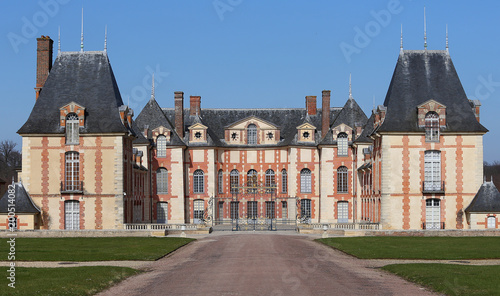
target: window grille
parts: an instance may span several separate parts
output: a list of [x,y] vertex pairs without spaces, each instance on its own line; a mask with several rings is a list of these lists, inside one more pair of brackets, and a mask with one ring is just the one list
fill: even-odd
[[348,156],[348,137],[346,133],[339,133],[337,137],[337,156]]
[[235,169],[233,169],[230,173],[230,182],[231,190],[230,188],[231,193],[238,193],[238,191],[239,191],[237,187],[239,187],[239,171]]
[[[272,169],[268,169],[265,174],[265,187],[274,187],[275,185],[275,173]],[[270,188],[266,189],[266,192],[273,192],[276,190],[273,188]]]
[[257,144],[257,126],[254,124],[249,124],[247,128],[247,144],[249,144],[253,145]]
[[266,218],[270,219],[274,219],[275,217],[275,201],[267,201],[265,202],[266,206]]
[[221,170],[219,170],[218,175],[218,192],[219,194],[223,194],[224,190],[223,189],[224,186],[223,181],[223,171]]
[[164,168],[159,168],[156,173],[157,189],[157,194],[168,194],[168,171]]
[[80,228],[80,211],[79,202],[75,200],[67,200],[69,201],[65,201],[65,229],[68,230],[79,230]]
[[342,166],[337,169],[337,193],[348,193],[348,171],[347,167],[343,166]]
[[308,169],[302,169],[300,173],[301,185],[301,193],[310,193],[312,192],[311,187],[311,171]]
[[425,117],[425,127],[426,141],[429,142],[439,142],[439,115],[435,112],[428,112]]
[[337,203],[337,213],[338,223],[348,223],[348,202],[346,201],[340,201],[338,202]]
[[250,219],[256,219],[258,214],[257,211],[257,201],[248,201],[247,204],[247,218]]
[[310,220],[311,216],[311,200],[309,199],[303,199],[300,201],[301,207],[301,218],[307,221]]
[[193,193],[197,194],[204,193],[204,172],[201,170],[196,170],[193,175]]
[[157,148],[157,157],[166,157],[166,137],[163,135],[159,135],[157,138],[157,144],[156,142]]
[[231,201],[230,204],[230,213],[231,219],[238,219],[239,217],[239,202],[237,201]]
[[162,224],[166,224],[168,221],[168,203],[166,202],[158,202],[157,205],[157,223]]
[[65,191],[80,191],[81,189],[79,177],[79,152],[67,152],[65,158],[66,158],[65,163],[65,188],[64,186]]
[[437,191],[441,190],[441,164],[440,151],[425,151],[424,162],[425,160],[424,168],[425,172],[424,173],[424,191]]
[[288,182],[287,177],[287,173],[286,169],[283,169],[282,172],[282,184],[281,189],[282,193],[287,193],[287,188],[288,184],[287,184]]
[[79,144],[79,119],[77,115],[73,113],[67,114],[65,126],[66,130],[66,144]]

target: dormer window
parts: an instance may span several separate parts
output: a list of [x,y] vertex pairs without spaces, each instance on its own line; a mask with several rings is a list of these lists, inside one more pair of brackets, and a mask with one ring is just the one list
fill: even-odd
[[337,145],[338,149],[337,152],[337,156],[348,156],[348,136],[347,134],[342,132],[343,133],[339,133],[337,137]]
[[310,133],[306,131],[307,132],[303,132],[303,137],[304,139],[308,139],[310,135]]
[[425,126],[426,142],[439,142],[439,115],[435,112],[431,112],[426,113],[425,120]]
[[247,144],[252,145],[256,145],[257,143],[257,126],[254,124],[249,124],[247,128]]
[[163,135],[159,135],[157,138],[156,144],[157,146],[157,157],[166,157],[166,147],[167,141],[165,136]]
[[79,144],[79,120],[78,116],[74,113],[71,113],[66,116],[65,129],[66,127],[66,144]]
[[270,133],[267,133],[267,138],[270,140],[272,140],[274,136],[272,132],[268,132]]
[[202,137],[202,133],[198,131],[198,132],[195,133],[195,138],[197,139],[201,139]]

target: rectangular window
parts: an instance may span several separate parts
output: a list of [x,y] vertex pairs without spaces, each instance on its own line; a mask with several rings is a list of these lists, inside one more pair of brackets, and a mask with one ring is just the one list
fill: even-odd
[[441,164],[440,151],[425,151],[425,162],[424,167],[425,171],[424,188],[425,191],[441,191]]
[[287,203],[286,201],[282,201],[282,219],[285,219],[285,221],[288,217],[288,212]]
[[440,229],[440,200],[438,199],[427,199],[426,202],[426,218],[425,229]]
[[231,219],[238,219],[239,217],[239,202],[235,201],[231,201],[230,206],[231,214],[230,212]]
[[247,204],[247,218],[250,219],[256,219],[258,214],[257,213],[257,201],[248,201]]
[[80,184],[79,175],[79,152],[68,152],[65,156],[65,180],[64,191],[82,191]]
[[201,170],[196,170],[193,175],[193,193],[198,194],[204,193],[204,172]]
[[309,199],[303,199],[300,201],[301,205],[301,217],[304,221],[304,222],[308,223],[310,222],[311,214],[311,200]]
[[337,171],[337,193],[348,193],[348,169],[345,167],[340,167]]
[[339,201],[337,204],[337,211],[338,223],[348,223],[348,202],[346,201]]
[[166,224],[168,221],[168,203],[164,202],[158,202],[157,205],[157,223]]
[[275,217],[275,202],[273,201],[266,201],[266,218],[270,219],[274,219]]
[[487,228],[491,229],[495,229],[496,227],[496,217],[494,216],[491,216],[487,217]]
[[219,204],[218,211],[218,217],[221,221],[224,217],[224,203],[223,201],[219,201],[218,206]]
[[287,179],[287,172],[286,170],[282,170],[282,184],[281,189],[282,193],[287,193],[287,188],[288,184]]
[[204,211],[204,201],[202,200],[196,200],[194,202],[194,206],[193,219],[194,224],[199,224],[203,221]]
[[219,194],[223,194],[223,172],[221,171],[219,171],[218,176],[218,190]]

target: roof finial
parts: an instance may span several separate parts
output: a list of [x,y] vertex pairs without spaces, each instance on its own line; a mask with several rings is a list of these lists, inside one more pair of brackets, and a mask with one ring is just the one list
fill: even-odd
[[400,47],[400,51],[403,51],[403,26],[401,23],[401,36]]
[[104,48],[104,52],[107,52],[107,24],[105,27],[105,33]]
[[61,47],[60,32],[60,25],[58,28],[58,54],[62,53],[61,52]]
[[373,109],[375,109],[375,95],[373,95]]
[[426,28],[426,18],[425,5],[424,8],[424,48],[427,49],[427,43]]
[[155,93],[154,78],[154,72],[152,75],[152,86],[151,95],[151,99],[149,100],[155,100]]
[[352,98],[352,94],[351,79],[351,74],[350,72],[349,81],[349,98]]
[[81,27],[81,52],[83,52],[84,46],[84,42],[83,44],[84,39],[83,22],[83,5],[82,8],[82,12]]
[[446,51],[449,51],[448,36],[448,24],[446,24]]

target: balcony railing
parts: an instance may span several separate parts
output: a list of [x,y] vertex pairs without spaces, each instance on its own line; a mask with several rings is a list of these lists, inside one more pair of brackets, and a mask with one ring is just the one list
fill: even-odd
[[422,184],[422,192],[425,193],[444,193],[445,191],[445,182],[443,181],[424,181]]
[[422,229],[426,230],[430,230],[445,229],[445,222],[423,222],[422,225]]
[[61,185],[60,189],[61,193],[83,193],[83,181],[68,181],[66,182],[61,182]]

